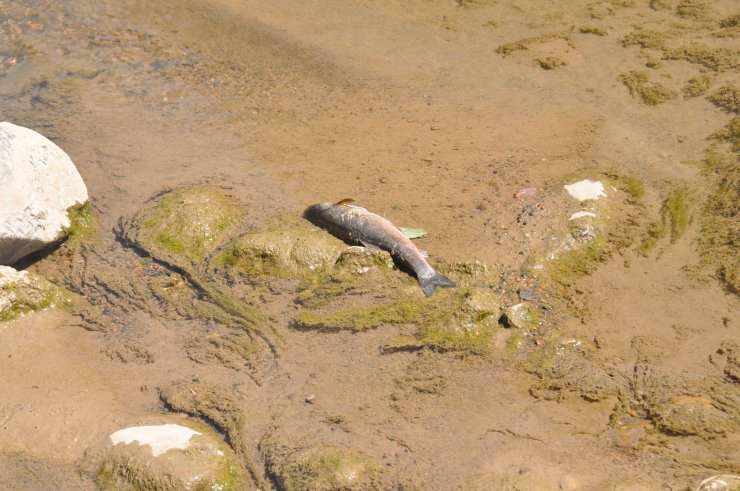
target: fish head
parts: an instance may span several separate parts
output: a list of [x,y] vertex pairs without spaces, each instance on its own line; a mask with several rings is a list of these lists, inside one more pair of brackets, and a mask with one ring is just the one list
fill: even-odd
[[306,208],[302,216],[312,222],[324,216],[334,205],[327,203],[318,203],[310,206]]

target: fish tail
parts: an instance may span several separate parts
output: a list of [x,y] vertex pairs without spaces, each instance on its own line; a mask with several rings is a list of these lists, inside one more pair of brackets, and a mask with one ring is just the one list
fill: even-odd
[[435,290],[436,286],[443,287],[455,287],[456,285],[453,281],[441,274],[436,272],[432,276],[426,277],[419,277],[418,280],[421,287],[423,291],[426,296],[430,296]]

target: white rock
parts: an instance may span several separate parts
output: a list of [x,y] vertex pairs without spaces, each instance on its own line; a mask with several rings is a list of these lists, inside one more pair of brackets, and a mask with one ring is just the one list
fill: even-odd
[[585,217],[589,217],[594,218],[596,217],[596,214],[591,212],[585,211],[580,211],[571,215],[570,219],[568,220],[573,220]]
[[25,271],[19,271],[13,268],[8,266],[4,266],[0,265],[0,288],[8,284],[13,283],[21,282],[28,283],[28,273]]
[[589,200],[595,200],[606,196],[603,183],[596,181],[585,180],[563,186],[569,194],[580,201]]
[[129,444],[135,441],[142,445],[148,445],[151,447],[153,456],[158,456],[171,449],[184,449],[188,447],[191,438],[195,435],[200,435],[201,433],[186,427],[175,424],[165,424],[163,425],[130,427],[117,431],[110,435],[110,439],[114,446],[120,443]]
[[70,158],[55,144],[35,131],[6,122],[0,122],[0,264],[12,264],[27,255],[43,248],[54,242],[63,230],[71,224],[66,209],[77,204],[83,204],[89,199],[86,186]]

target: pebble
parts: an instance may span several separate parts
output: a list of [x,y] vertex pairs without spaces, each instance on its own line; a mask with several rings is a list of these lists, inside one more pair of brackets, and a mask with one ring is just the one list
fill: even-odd
[[571,474],[563,474],[560,479],[559,484],[559,489],[567,491],[579,491],[583,489],[581,481],[575,476]]

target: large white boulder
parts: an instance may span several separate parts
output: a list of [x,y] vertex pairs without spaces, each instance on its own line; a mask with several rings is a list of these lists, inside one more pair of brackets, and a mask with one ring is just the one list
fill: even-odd
[[70,158],[55,144],[35,131],[6,122],[0,122],[0,264],[9,265],[28,255],[49,245],[58,240],[63,230],[71,224],[67,211],[71,206],[84,204],[88,199],[86,186]]

